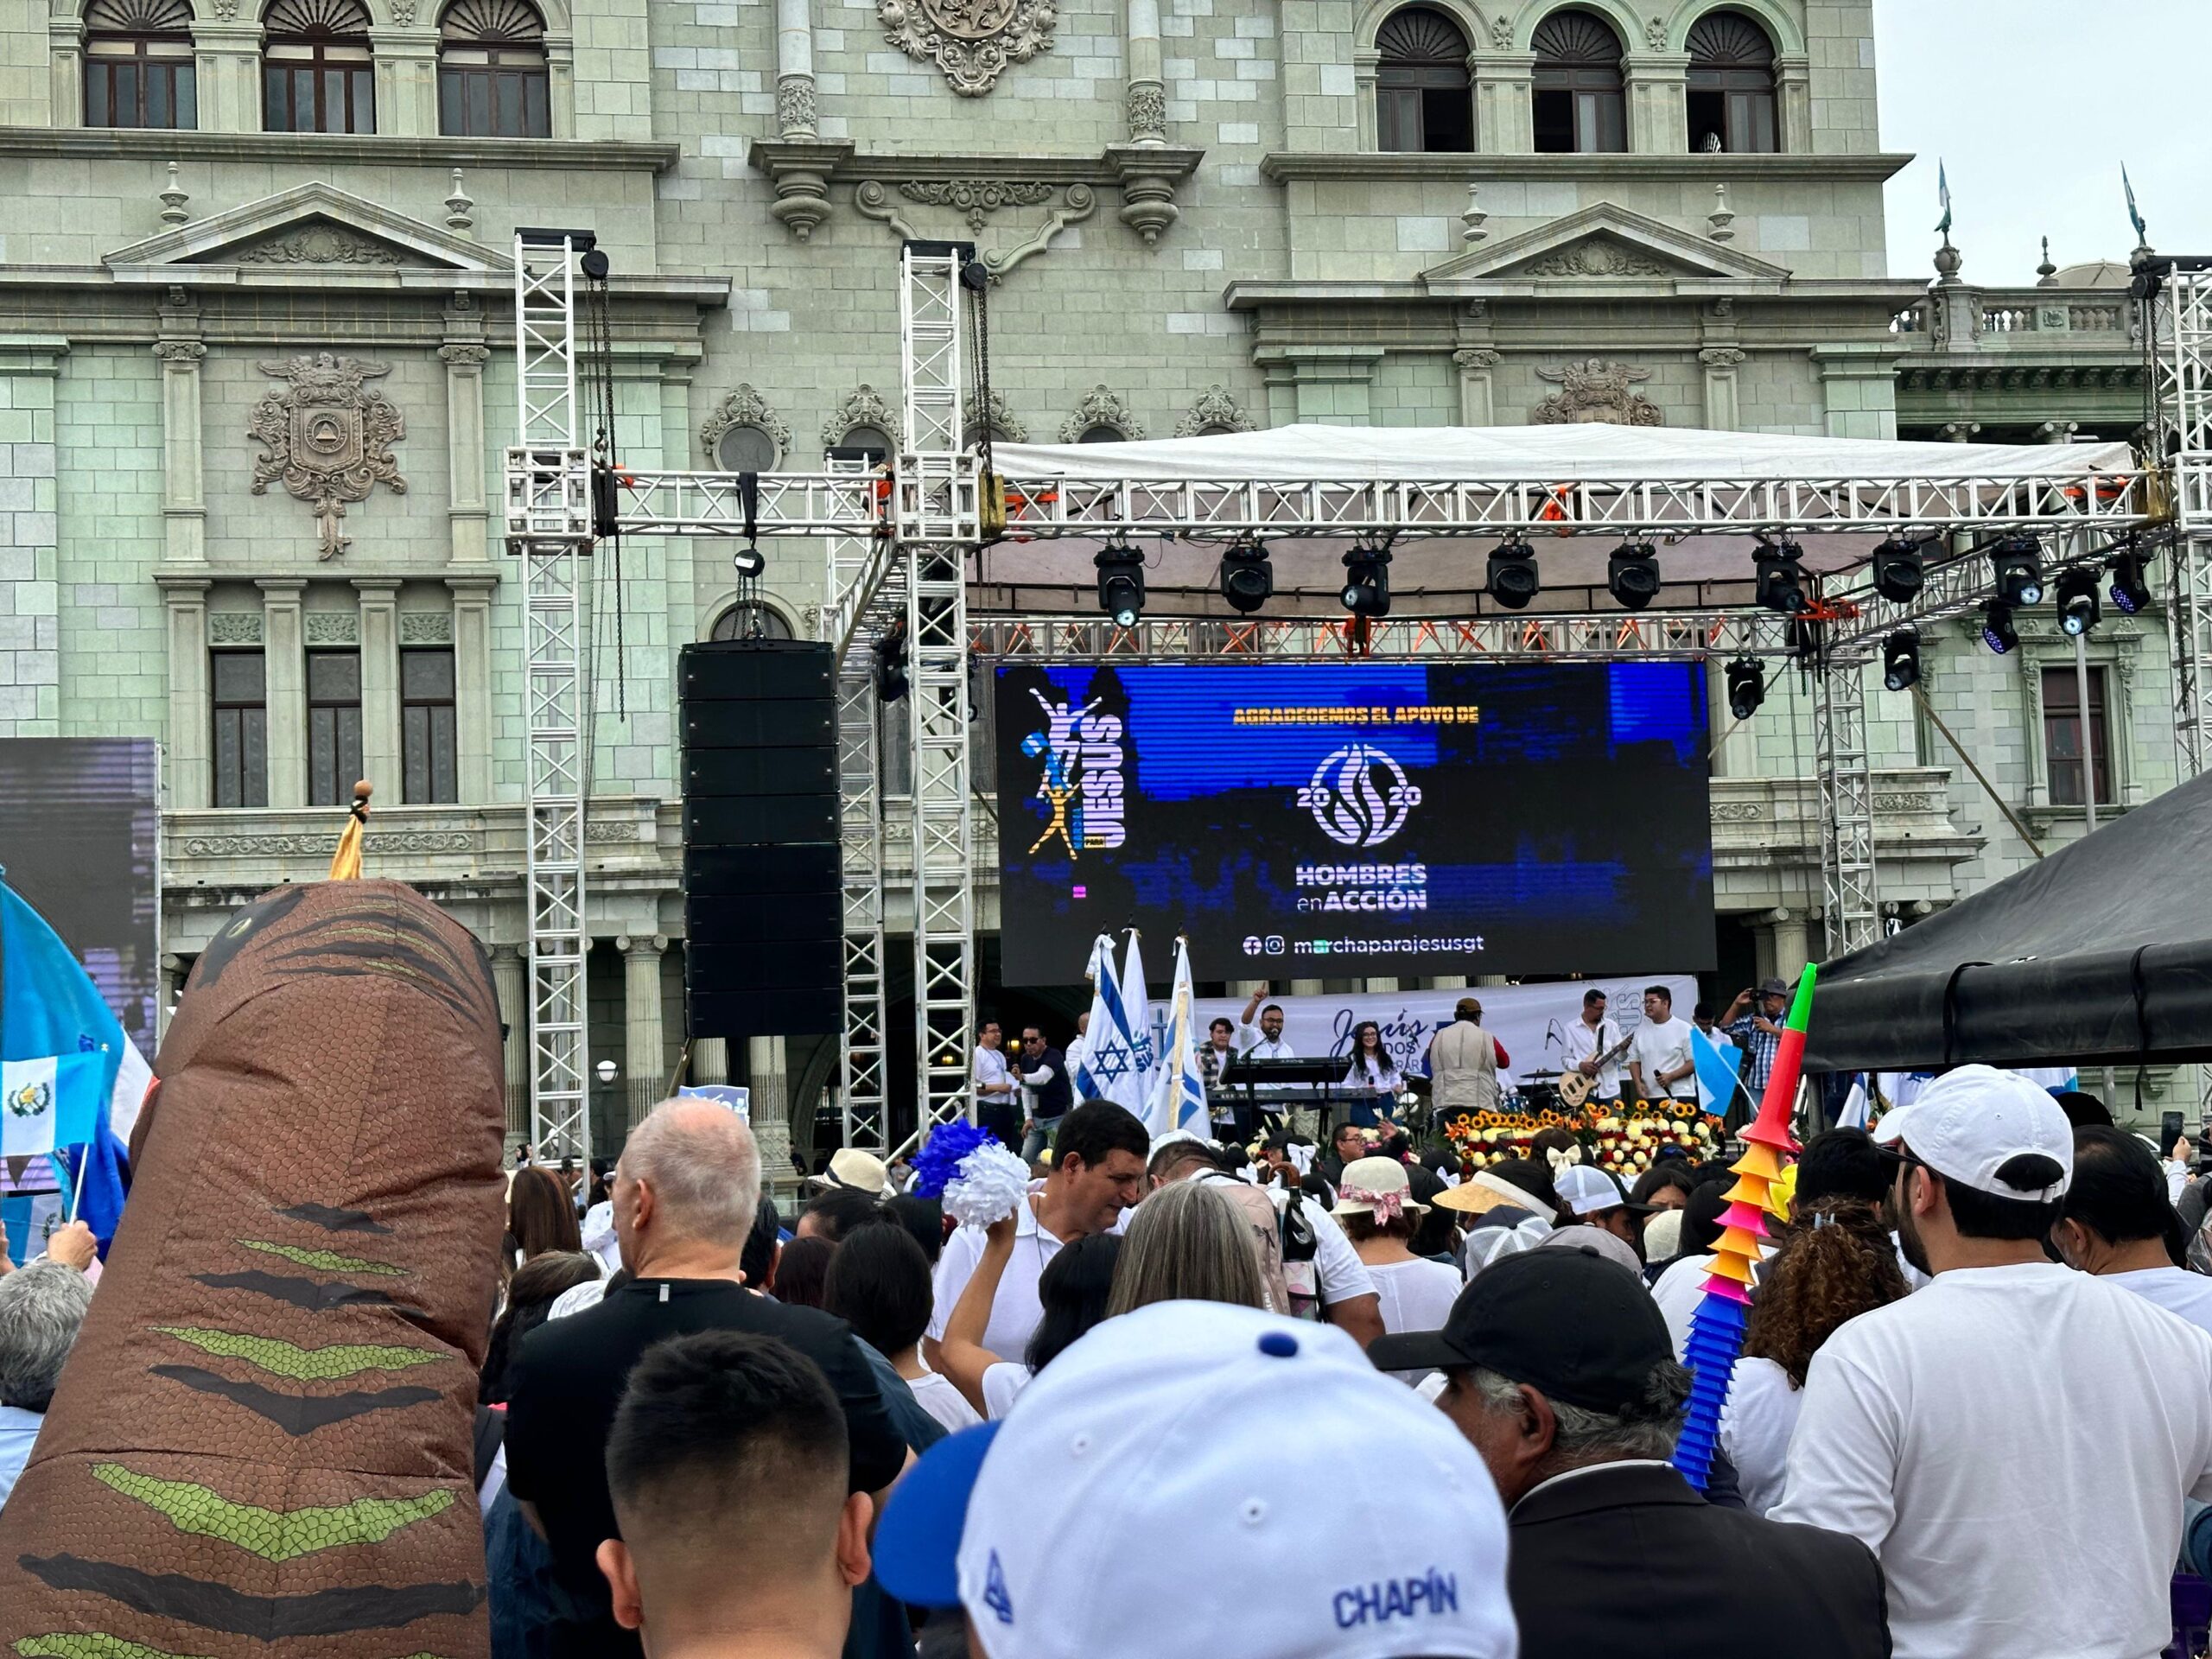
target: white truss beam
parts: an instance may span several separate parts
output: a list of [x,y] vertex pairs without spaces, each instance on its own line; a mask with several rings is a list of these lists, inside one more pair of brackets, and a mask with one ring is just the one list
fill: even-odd
[[2184,776],[2200,775],[2212,762],[2212,713],[2206,707],[2208,671],[2212,671],[2212,272],[2176,270],[2168,276],[2158,298],[2152,357],[2161,416],[2162,439],[2171,461],[2177,534],[2167,583],[2174,664],[2174,712],[2177,747]]
[[1782,657],[1791,654],[1787,619],[1771,612],[1709,609],[1704,611],[1479,619],[1394,617],[1371,622],[1364,641],[1356,645],[1340,617],[1241,618],[1147,617],[1128,630],[1100,617],[971,617],[970,640],[980,654],[994,659],[1071,661],[1313,660],[1575,660],[1678,659],[1745,655]]
[[1813,677],[1813,735],[1821,814],[1822,905],[1827,932],[1826,952],[1831,957],[1875,942],[1880,936],[1878,884],[1875,858],[1872,766],[1866,734],[1865,664],[1857,661],[1832,660]]

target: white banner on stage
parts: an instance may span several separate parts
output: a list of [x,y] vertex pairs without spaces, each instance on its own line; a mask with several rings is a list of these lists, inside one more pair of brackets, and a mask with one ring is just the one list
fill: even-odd
[[[1262,1000],[1285,1010],[1284,1038],[1300,1058],[1350,1053],[1353,1032],[1361,1021],[1373,1020],[1402,1071],[1420,1073],[1431,1035],[1451,1020],[1460,997],[1473,995],[1484,1007],[1484,1024],[1505,1050],[1511,1064],[1500,1071],[1517,1083],[1560,1071],[1566,1026],[1580,1017],[1585,993],[1602,989],[1609,998],[1607,1013],[1625,1036],[1643,1024],[1642,993],[1649,985],[1665,986],[1673,995],[1675,1014],[1687,1020],[1698,996],[1693,976],[1663,974],[1507,987],[1270,996]],[[1201,1035],[1215,1017],[1240,1018],[1246,998],[1198,998],[1197,1010]]]

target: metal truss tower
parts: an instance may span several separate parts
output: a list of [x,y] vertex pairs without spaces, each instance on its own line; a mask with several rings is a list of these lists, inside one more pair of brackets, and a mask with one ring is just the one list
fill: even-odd
[[526,798],[531,1147],[539,1159],[571,1155],[588,1169],[590,1147],[584,851],[588,772],[582,563],[590,541],[588,457],[579,443],[575,282],[578,258],[595,245],[589,232],[524,231],[516,233],[514,256],[519,443],[506,456],[506,546],[523,561]]
[[2158,396],[2162,461],[2170,470],[2176,534],[2169,592],[2174,660],[2175,724],[2183,774],[2197,776],[2212,765],[2212,712],[2206,709],[2208,669],[2212,671],[2212,270],[2184,268],[2178,261],[2166,269],[2153,327],[2146,330]]
[[1821,816],[1822,906],[1829,957],[1874,943],[1881,936],[1871,762],[1866,734],[1866,663],[1856,658],[1824,662],[1813,677],[1813,740]]

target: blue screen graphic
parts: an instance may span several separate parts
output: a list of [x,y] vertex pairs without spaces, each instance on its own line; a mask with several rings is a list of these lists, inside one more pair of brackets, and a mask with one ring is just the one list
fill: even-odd
[[1700,664],[1597,664],[1001,665],[995,681],[1004,977],[1010,985],[1079,982],[1094,934],[1134,925],[1157,940],[1186,933],[1202,979],[1700,970],[1713,964],[1706,691]]

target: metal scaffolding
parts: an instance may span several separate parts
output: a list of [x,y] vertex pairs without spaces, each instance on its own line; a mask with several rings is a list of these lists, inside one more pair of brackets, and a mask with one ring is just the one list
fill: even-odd
[[2212,666],[2212,272],[2201,268],[2206,261],[2139,261],[2138,284],[2154,274],[2162,284],[2145,335],[2159,416],[2152,430],[2171,469],[2176,534],[2168,586],[2174,660],[2174,715],[2183,775],[2197,776],[2212,762],[2212,713],[2206,710],[2206,674]]

